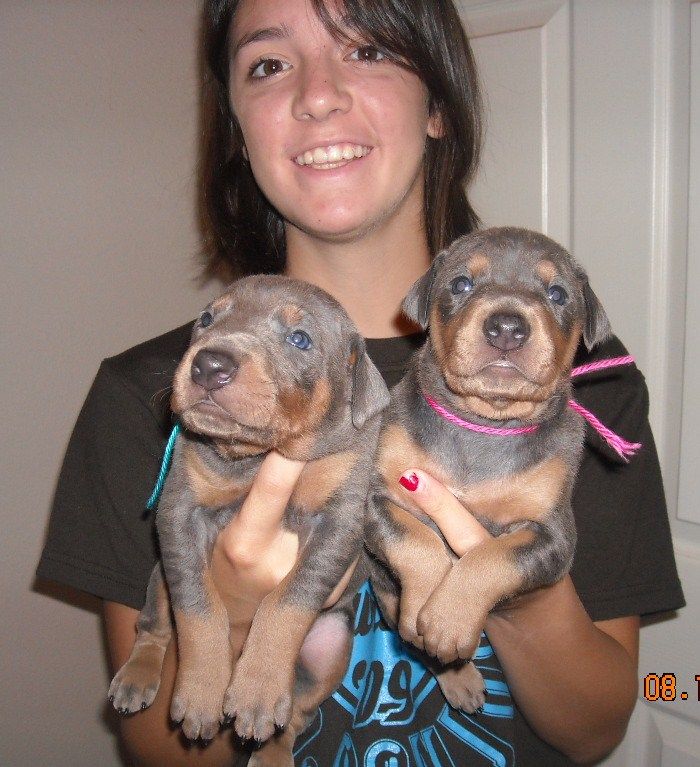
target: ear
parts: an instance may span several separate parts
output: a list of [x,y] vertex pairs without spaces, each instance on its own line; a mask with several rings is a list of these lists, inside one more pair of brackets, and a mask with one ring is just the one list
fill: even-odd
[[389,392],[379,372],[367,354],[364,339],[358,334],[353,338],[351,350],[352,372],[351,417],[354,427],[360,429],[373,416],[382,411],[389,403]]
[[582,288],[586,314],[583,333],[583,337],[586,348],[590,351],[593,347],[609,338],[612,333],[610,323],[606,313],[601,303],[590,286],[588,278],[582,271],[579,275],[583,283]]
[[407,317],[425,330],[428,326],[428,322],[430,305],[430,295],[436,272],[440,265],[444,257],[446,251],[441,251],[434,259],[428,271],[413,284],[404,300],[402,304],[402,310]]
[[441,110],[434,108],[429,116],[427,130],[427,135],[431,138],[436,139],[440,139],[444,137],[445,133],[443,116]]

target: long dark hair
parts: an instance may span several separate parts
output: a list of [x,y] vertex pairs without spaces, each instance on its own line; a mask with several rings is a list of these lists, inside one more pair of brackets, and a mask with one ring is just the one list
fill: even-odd
[[[465,191],[478,165],[482,131],[480,90],[473,55],[452,0],[344,0],[342,23],[352,34],[384,51],[423,80],[430,95],[430,111],[442,116],[443,136],[437,139],[428,138],[425,159],[425,218],[429,248],[434,253],[478,225],[478,217],[469,202]],[[229,104],[229,28],[240,0],[204,0],[204,34],[205,86],[202,119],[204,125],[201,174],[201,217],[205,238],[205,256],[210,270],[235,275],[282,272],[286,263],[283,220],[262,194],[243,155],[243,137]],[[324,0],[310,0],[319,19],[335,38],[345,37],[336,13],[328,9]]]

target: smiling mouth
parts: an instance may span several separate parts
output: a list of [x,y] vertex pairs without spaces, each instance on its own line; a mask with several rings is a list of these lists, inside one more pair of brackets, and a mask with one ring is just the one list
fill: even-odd
[[311,149],[295,157],[294,161],[297,165],[309,167],[316,169],[331,169],[344,166],[355,160],[360,159],[370,154],[372,147],[347,143],[342,143]]

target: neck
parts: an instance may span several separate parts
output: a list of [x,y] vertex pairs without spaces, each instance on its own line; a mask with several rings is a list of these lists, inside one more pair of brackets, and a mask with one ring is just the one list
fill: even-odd
[[421,216],[416,214],[413,226],[407,226],[403,216],[396,222],[382,225],[360,237],[341,242],[324,240],[310,235],[288,224],[286,233],[287,257],[286,275],[312,283],[327,291],[344,307],[362,335],[369,338],[391,337],[415,332],[418,328],[401,314],[401,304],[410,287],[427,269],[431,260],[425,232],[420,224]]

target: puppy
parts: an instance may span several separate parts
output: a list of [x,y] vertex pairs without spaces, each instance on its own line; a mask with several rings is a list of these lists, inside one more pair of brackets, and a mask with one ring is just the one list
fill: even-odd
[[[191,343],[174,376],[172,408],[184,429],[175,444],[173,462],[164,487],[156,518],[165,582],[159,566],[153,570],[132,656],[113,680],[109,693],[115,707],[125,714],[151,705],[158,687],[162,660],[171,633],[169,605],[176,623],[179,663],[170,714],[189,739],[211,739],[226,718],[234,718],[239,737],[267,742],[253,755],[250,765],[293,765],[291,746],[320,703],[339,684],[348,661],[350,642],[350,600],[363,576],[357,572],[336,607],[319,616],[325,602],[361,552],[365,503],[381,411],[388,403],[388,391],[365,351],[365,343],[340,305],[319,288],[279,276],[253,276],[238,281],[203,312],[194,326]],[[213,582],[209,561],[216,536],[240,509],[265,455],[273,449],[292,459],[307,461],[285,512],[285,527],[299,535],[299,556],[293,570],[259,605],[253,616],[237,614]],[[240,656],[241,635],[248,636]]]
[[[543,235],[521,229],[495,228],[464,236],[436,257],[429,271],[414,284],[403,305],[406,314],[429,332],[429,339],[413,359],[405,377],[392,391],[390,407],[385,411],[368,511],[366,544],[373,555],[373,585],[386,619],[397,625],[403,638],[449,666],[436,675],[450,704],[472,713],[484,703],[483,679],[473,665],[462,663],[472,657],[489,611],[504,599],[560,580],[571,567],[576,537],[571,505],[572,487],[580,459],[583,436],[583,419],[569,408],[571,365],[581,336],[589,349],[609,336],[609,322],[584,273],[563,248]],[[399,477],[411,467],[423,469],[445,485],[494,537],[468,551],[457,563],[435,525],[414,504],[411,492],[398,484]],[[507,430],[496,435],[473,430],[474,425]]]

